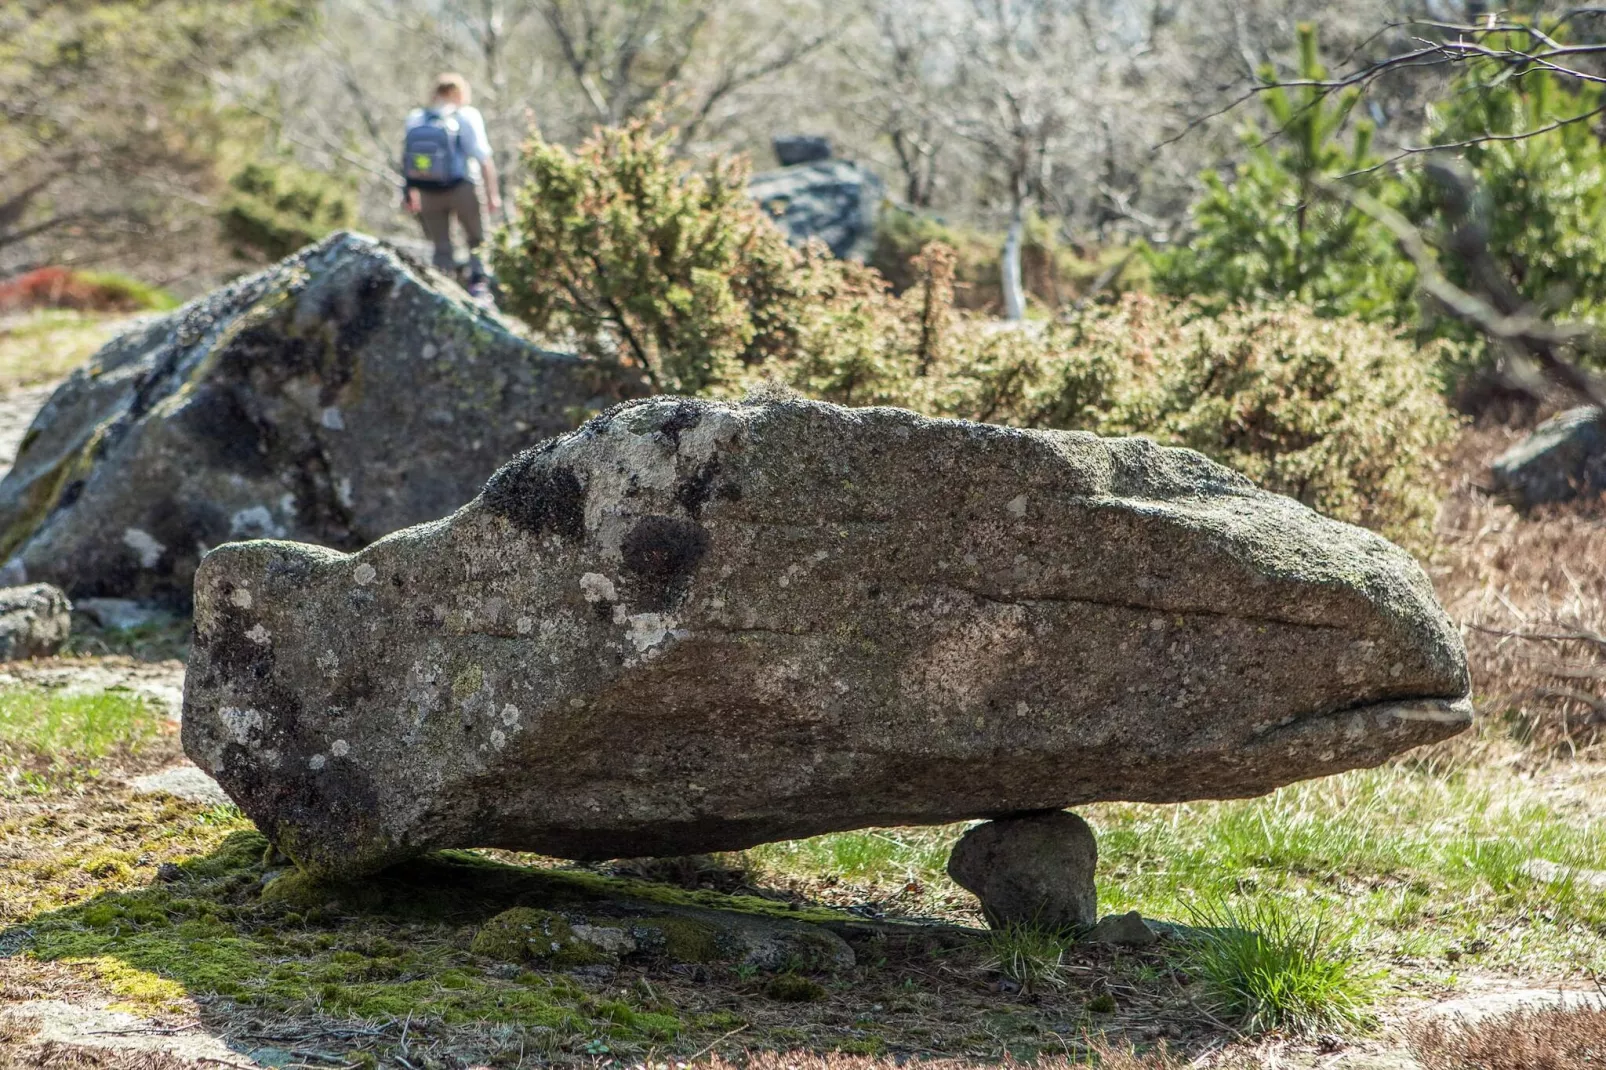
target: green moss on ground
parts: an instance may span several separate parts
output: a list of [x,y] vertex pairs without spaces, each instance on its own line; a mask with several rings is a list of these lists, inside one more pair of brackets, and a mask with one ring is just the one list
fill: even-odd
[[579,938],[567,918],[553,911],[526,907],[517,907],[498,914],[485,923],[474,935],[470,950],[483,957],[513,963],[547,963],[560,966],[594,965],[614,961],[615,957]]
[[[208,855],[180,862],[175,879],[97,896],[86,902],[28,919],[34,959],[82,965],[131,1008],[147,1013],[172,1011],[185,996],[221,996],[259,1012],[286,1015],[313,1012],[384,1021],[427,1009],[443,1023],[511,1024],[585,1035],[601,1017],[609,1037],[647,1040],[675,1034],[679,1023],[661,1014],[626,1015],[616,1007],[598,1011],[589,995],[564,979],[523,974],[511,980],[488,971],[472,928],[446,920],[432,927],[403,918],[377,919],[373,914],[347,915],[339,902],[319,896],[263,895],[265,839],[254,831],[235,830]],[[529,911],[565,937],[567,954],[547,954],[548,964],[572,964],[580,956],[564,921],[550,912]],[[297,887],[292,874],[267,885]],[[364,905],[383,906],[374,897]]]
[[[836,944],[813,925],[793,925],[771,975],[746,963],[745,929],[759,919],[792,922],[858,920],[833,911],[575,870],[509,864],[470,852],[443,852],[351,884],[320,883],[289,867],[236,809],[130,794],[122,780],[137,765],[0,797],[0,949],[0,988],[54,998],[42,978],[66,975],[138,1013],[183,1012],[220,1029],[269,1020],[338,1038],[357,1028],[385,1066],[405,1024],[414,1045],[436,1045],[470,1065],[515,1066],[520,1058],[563,1061],[697,1052],[729,1034],[735,1047],[924,1053],[982,1050],[1019,1056],[1062,1051],[1062,1037],[1096,1030],[1142,1046],[1161,1038],[1144,1023],[1163,1022],[1174,1045],[1222,1036],[1192,1005],[1209,994],[1178,992],[1176,941],[1137,951],[1072,945],[1056,954],[1056,981],[1020,994],[984,943],[953,929],[858,925],[837,927],[851,941],[859,966],[827,976]],[[1477,828],[1503,832],[1474,857],[1455,854],[1456,836],[1434,841],[1464,864],[1431,869],[1425,833],[1394,838],[1488,801],[1473,773],[1451,777],[1394,767],[1287,790],[1266,800],[1189,807],[1202,821],[1182,828],[1161,825],[1166,809],[1112,806],[1089,809],[1102,822],[1106,905],[1177,918],[1180,899],[1242,877],[1260,880],[1259,895],[1307,903],[1316,895],[1344,895],[1363,922],[1360,939],[1374,941],[1406,926],[1442,934],[1452,922],[1442,897],[1494,885],[1503,897],[1476,907],[1481,916],[1545,906],[1509,932],[1529,940],[1565,929],[1578,949],[1599,947],[1600,936],[1580,923],[1600,916],[1580,892],[1545,891],[1518,871],[1522,859],[1540,854],[1582,864],[1596,860],[1599,832],[1572,828],[1516,797]],[[845,903],[904,899],[906,911],[961,916],[944,904],[940,860],[956,829],[849,834],[750,852],[745,860],[754,880],[805,888]],[[162,735],[138,761],[175,759],[172,737]],[[1348,875],[1334,881],[1321,859],[1342,856]],[[1469,943],[1491,927],[1454,924]],[[715,907],[733,919],[728,930],[706,920]],[[1371,911],[1386,893],[1394,905],[1384,919]],[[125,760],[128,751],[114,742],[104,763]],[[1356,887],[1368,875],[1392,874],[1392,882]],[[1104,991],[1119,991],[1119,1007],[1105,1011]],[[88,747],[88,727],[63,745]],[[1392,837],[1360,830],[1356,814]],[[1537,833],[1519,850],[1518,827]]]
[[765,995],[774,1000],[793,1003],[812,1002],[825,998],[826,990],[819,982],[796,974],[780,974],[771,979],[764,988]]

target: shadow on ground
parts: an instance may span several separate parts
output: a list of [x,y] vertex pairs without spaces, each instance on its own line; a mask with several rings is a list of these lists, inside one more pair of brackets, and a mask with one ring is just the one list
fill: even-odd
[[91,974],[129,1009],[156,1016],[196,1009],[205,1028],[241,1052],[268,1059],[292,1050],[361,1065],[402,1055],[414,1066],[516,1065],[531,1058],[581,1060],[602,1056],[691,1055],[727,1048],[1000,1058],[1075,1053],[1096,1035],[1183,1052],[1218,1045],[1222,1036],[1185,1000],[1167,943],[1140,952],[1076,946],[1051,983],[1027,992],[1007,980],[986,936],[957,926],[870,921],[823,909],[569,870],[505,865],[468,852],[449,852],[394,868],[359,885],[314,884],[276,859],[255,831],[235,831],[208,854],[162,866],[154,883],[50,911],[0,932],[0,949]]

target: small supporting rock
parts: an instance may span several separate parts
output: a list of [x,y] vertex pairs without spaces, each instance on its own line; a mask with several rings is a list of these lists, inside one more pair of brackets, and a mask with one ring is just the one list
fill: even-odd
[[994,929],[1019,924],[1060,930],[1089,928],[1097,921],[1095,880],[1097,849],[1094,834],[1083,818],[1066,811],[1049,811],[988,821],[969,830],[953,848],[947,868],[951,878],[978,897],[987,921]]

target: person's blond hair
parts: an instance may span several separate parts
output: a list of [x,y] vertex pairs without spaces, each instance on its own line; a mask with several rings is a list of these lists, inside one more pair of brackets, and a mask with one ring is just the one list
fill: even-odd
[[437,76],[434,84],[433,95],[435,99],[442,99],[455,93],[467,98],[469,94],[469,83],[463,75],[451,72],[447,72]]

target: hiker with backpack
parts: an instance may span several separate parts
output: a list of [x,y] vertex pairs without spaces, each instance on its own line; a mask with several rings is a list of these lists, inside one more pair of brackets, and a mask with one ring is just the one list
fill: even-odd
[[469,254],[466,283],[475,291],[485,290],[485,274],[478,250],[484,239],[484,223],[475,175],[477,171],[485,193],[485,205],[493,215],[502,210],[494,163],[480,112],[469,104],[471,97],[468,81],[459,74],[447,73],[437,77],[429,106],[415,109],[407,116],[403,152],[403,207],[418,216],[426,238],[432,243],[434,267],[455,277],[458,269],[450,228],[454,216],[465,233]]

